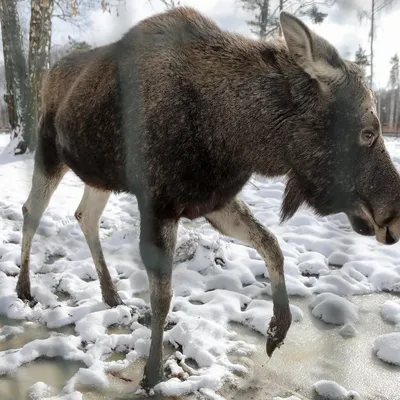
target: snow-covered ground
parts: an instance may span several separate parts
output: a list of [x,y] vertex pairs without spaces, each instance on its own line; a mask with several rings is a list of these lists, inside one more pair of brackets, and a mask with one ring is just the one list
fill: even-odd
[[[272,398],[272,386],[282,388],[281,398],[312,396],[313,390],[324,398],[346,399],[354,398],[399,400],[398,375],[400,371],[400,300],[396,297],[400,292],[400,244],[388,247],[352,232],[345,215],[318,218],[309,209],[302,209],[286,224],[279,226],[279,209],[285,184],[283,179],[253,179],[241,193],[259,219],[276,234],[285,256],[285,273],[294,322],[284,344],[269,361],[264,348],[266,330],[272,313],[268,273],[260,256],[252,249],[219,234],[203,221],[181,221],[173,278],[174,296],[165,335],[166,361],[169,379],[156,388],[165,396],[199,396],[206,399],[232,398],[230,390],[254,392],[255,378],[263,399]],[[0,399],[15,399],[15,377],[30,373],[30,399],[59,399],[104,398],[119,377],[132,392],[136,382],[128,371],[140,373],[150,342],[150,331],[131,314],[131,306],[145,309],[148,305],[148,281],[138,251],[139,218],[135,197],[113,194],[102,216],[100,231],[104,250],[111,274],[126,305],[110,310],[103,304],[95,269],[82,233],[73,215],[83,193],[83,184],[69,171],[53,197],[34,239],[31,262],[32,292],[39,303],[32,309],[16,298],[15,287],[19,270],[22,220],[21,208],[29,192],[33,163],[31,157],[14,157],[2,153],[0,160],[0,365]],[[400,141],[387,138],[387,145],[396,164],[400,169]],[[6,146],[9,137],[0,134],[0,150]],[[49,376],[57,370],[62,384],[57,384]],[[54,358],[54,369],[50,372],[48,358]]]

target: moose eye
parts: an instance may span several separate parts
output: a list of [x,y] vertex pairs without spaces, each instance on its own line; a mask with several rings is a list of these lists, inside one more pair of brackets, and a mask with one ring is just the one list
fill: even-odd
[[361,139],[363,144],[365,144],[369,146],[371,146],[374,140],[375,136],[375,135],[372,131],[368,130],[363,130],[361,134]]

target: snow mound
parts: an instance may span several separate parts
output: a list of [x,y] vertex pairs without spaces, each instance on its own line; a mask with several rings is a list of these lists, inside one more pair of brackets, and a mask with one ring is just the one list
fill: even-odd
[[333,293],[323,293],[318,295],[311,301],[309,306],[312,310],[312,314],[316,317],[319,318],[328,323],[338,325],[343,325],[349,323],[355,323],[359,321],[358,307],[348,300]]
[[391,364],[400,365],[400,331],[392,333],[381,335],[376,338],[373,348],[373,350],[376,354],[381,360]]
[[43,382],[37,382],[31,386],[29,390],[29,400],[41,400],[49,395],[52,388]]
[[[270,320],[273,315],[273,304],[271,301],[259,300],[253,300],[248,306],[246,310],[242,312],[236,314],[234,318],[235,321],[249,326],[255,330],[265,335],[266,335]],[[290,304],[290,311],[292,315],[292,322],[298,322],[302,321],[303,317],[303,311],[297,306]]]
[[382,310],[382,315],[383,319],[389,322],[390,322],[394,323],[400,330],[400,301],[387,300],[383,305]]
[[349,391],[337,383],[333,381],[327,380],[322,380],[313,384],[313,388],[319,395],[323,397],[324,400],[362,400],[361,396],[355,391]]
[[315,252],[308,252],[299,256],[298,260],[299,264],[298,265],[299,271],[303,274],[313,275],[317,275],[329,273],[329,269],[328,264],[326,257],[319,253]]
[[346,323],[341,329],[340,327],[339,333],[344,337],[354,337],[357,335],[357,331],[355,327],[352,323]]

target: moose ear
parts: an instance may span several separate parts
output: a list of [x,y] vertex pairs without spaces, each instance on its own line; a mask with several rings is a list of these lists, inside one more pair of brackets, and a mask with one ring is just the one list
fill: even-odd
[[280,22],[282,30],[289,52],[298,65],[308,74],[314,79],[325,82],[336,81],[340,79],[344,74],[344,63],[336,50],[331,44],[321,37],[313,32],[300,20],[291,14],[284,11],[280,12]]

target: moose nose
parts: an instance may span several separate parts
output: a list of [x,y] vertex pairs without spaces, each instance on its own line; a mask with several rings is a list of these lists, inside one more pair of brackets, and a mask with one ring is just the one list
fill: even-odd
[[386,233],[385,244],[387,245],[391,245],[397,243],[399,240],[399,238],[393,235],[389,227],[386,228]]

